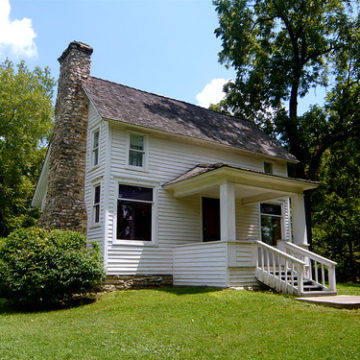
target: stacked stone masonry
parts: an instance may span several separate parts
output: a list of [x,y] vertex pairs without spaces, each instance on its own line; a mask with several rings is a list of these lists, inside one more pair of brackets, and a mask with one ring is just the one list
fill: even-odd
[[111,275],[107,277],[103,289],[105,291],[111,291],[129,289],[138,289],[150,287],[164,287],[173,286],[173,275]]
[[50,154],[48,187],[44,209],[39,224],[48,228],[70,229],[85,232],[87,219],[84,197],[84,186],[86,151],[86,138],[89,101],[81,87],[81,82],[87,80],[90,75],[91,58],[90,57],[93,50],[90,46],[79,42],[72,42],[59,59],[60,65],[60,73],[58,85],[58,91],[55,110],[55,123],[53,135],[50,146]]

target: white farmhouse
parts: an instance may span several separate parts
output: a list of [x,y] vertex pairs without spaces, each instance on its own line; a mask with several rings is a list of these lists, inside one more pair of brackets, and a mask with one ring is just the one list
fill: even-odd
[[317,183],[287,177],[287,164],[298,162],[294,157],[250,122],[218,113],[184,102],[146,92],[90,76],[90,59],[92,48],[80,42],[72,42],[59,59],[61,65],[56,108],[54,133],[33,200],[33,205],[43,209],[41,224],[45,226],[85,231],[89,240],[98,242],[102,248],[107,278],[126,287],[163,284],[227,287],[257,286],[262,282],[280,291],[301,295],[336,293],[334,262],[308,251],[303,192],[316,187]]

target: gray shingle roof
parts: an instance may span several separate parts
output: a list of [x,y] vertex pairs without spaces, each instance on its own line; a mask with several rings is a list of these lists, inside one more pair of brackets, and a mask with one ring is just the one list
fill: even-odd
[[83,83],[83,88],[103,118],[119,121],[151,129],[159,130],[169,133],[183,135],[230,146],[274,157],[292,161],[296,161],[295,157],[289,153],[252,123],[248,121],[218,113],[195,105],[150,93],[98,78],[92,77],[87,81]]
[[213,164],[199,164],[177,177],[168,182],[162,185],[168,185],[180,182],[185,180],[190,179],[202,174],[221,168],[227,168],[244,171],[251,173],[260,174],[274,178],[278,178],[290,180],[295,181],[299,181],[303,183],[318,185],[320,183],[315,181],[305,179],[295,178],[290,178],[286,176],[267,174],[263,172],[249,169],[243,167],[233,166],[227,164],[221,163],[215,163]]

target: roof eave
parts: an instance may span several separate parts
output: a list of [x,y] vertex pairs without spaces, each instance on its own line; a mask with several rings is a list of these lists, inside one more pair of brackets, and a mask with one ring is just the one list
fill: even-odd
[[299,163],[299,160],[295,159],[291,159],[274,155],[270,155],[245,149],[238,147],[221,143],[219,142],[202,139],[197,137],[193,137],[176,133],[174,133],[150,127],[147,127],[129,123],[120,119],[113,119],[101,116],[103,120],[111,122],[118,124],[138,130],[144,130],[150,131],[156,134],[166,135],[170,135],[176,138],[181,139],[186,139],[193,142],[215,145],[224,148],[233,150],[240,151],[247,154],[251,154],[258,157],[262,157],[273,161],[277,160],[284,161],[295,164]]
[[281,176],[273,175],[242,169],[233,168],[229,166],[224,166],[219,168],[200,174],[194,176],[190,178],[163,185],[164,189],[173,192],[175,196],[181,197],[192,192],[197,188],[205,188],[208,186],[218,185],[225,181],[249,187],[253,187],[290,194],[300,194],[307,190],[317,188],[319,183],[305,180],[289,178]]

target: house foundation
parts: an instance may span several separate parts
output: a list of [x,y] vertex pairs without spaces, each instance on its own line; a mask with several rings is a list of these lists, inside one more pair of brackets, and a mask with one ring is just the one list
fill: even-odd
[[137,289],[153,287],[164,287],[173,286],[173,275],[107,275],[103,289],[105,291],[110,291],[132,289]]

